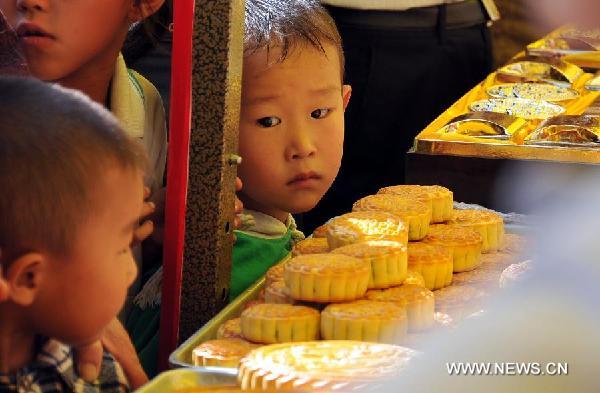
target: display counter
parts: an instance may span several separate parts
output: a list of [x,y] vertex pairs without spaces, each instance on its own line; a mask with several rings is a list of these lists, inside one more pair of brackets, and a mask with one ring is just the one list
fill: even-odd
[[513,210],[519,207],[493,197],[495,182],[508,167],[520,171],[536,168],[555,170],[557,165],[574,169],[596,168],[600,161],[599,139],[600,129],[598,120],[599,106],[598,78],[592,73],[600,64],[600,52],[589,48],[567,49],[575,34],[571,28],[562,28],[528,47],[527,52],[519,54],[510,63],[493,73],[462,97],[417,135],[413,149],[408,153],[406,178],[408,183],[429,184],[440,184],[453,189],[458,199],[466,202],[479,203],[502,211]]

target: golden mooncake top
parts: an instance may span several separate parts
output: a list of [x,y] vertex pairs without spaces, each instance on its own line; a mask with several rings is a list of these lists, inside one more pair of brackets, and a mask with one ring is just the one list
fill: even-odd
[[408,244],[408,265],[414,264],[443,263],[452,262],[452,257],[450,251],[447,249],[436,245],[419,242],[412,242]]
[[327,229],[327,224],[323,224],[315,229],[312,234],[312,237],[317,238],[324,238],[326,237]]
[[328,243],[326,238],[320,237],[322,238],[307,238],[297,243],[293,246],[292,253],[293,256],[303,255],[307,254],[311,254],[328,253],[329,249]]
[[363,260],[346,255],[330,253],[332,254],[312,254],[295,257],[287,261],[285,267],[286,271],[295,272],[308,273],[320,275],[325,275],[345,273],[370,272],[370,264]]
[[358,300],[353,302],[333,304],[328,305],[323,311],[323,314],[327,314],[334,318],[341,319],[350,319],[354,320],[358,319],[379,320],[406,320],[406,310],[403,305],[393,302],[387,302],[368,300]]
[[369,241],[361,242],[340,247],[332,251],[333,254],[342,254],[359,258],[370,257],[374,257],[393,254],[402,254],[407,252],[406,246],[402,243],[394,241],[382,240],[373,240]]
[[267,286],[274,282],[279,281],[283,281],[284,279],[284,266],[286,262],[284,262],[271,267],[267,272],[265,277],[266,277],[265,285]]
[[431,299],[433,300],[434,296],[433,292],[421,286],[412,284],[403,284],[403,285],[386,289],[378,290],[369,290],[366,295],[366,299],[377,301],[386,301],[403,304],[421,300]]
[[448,196],[453,197],[453,192],[451,191],[447,188],[442,186],[436,185],[428,185],[424,186],[420,186],[423,188],[428,191],[433,193],[436,197],[444,197]]
[[242,312],[242,319],[246,317],[251,318],[287,319],[288,318],[312,318],[317,317],[320,315],[318,311],[312,308],[304,306],[298,306],[287,304],[260,304]]
[[415,185],[397,185],[381,188],[378,192],[378,194],[394,194],[411,198],[409,199],[426,200],[431,200],[439,198],[448,197],[453,198],[453,192],[444,187],[436,185],[429,186]]
[[291,377],[307,380],[317,384],[322,380],[325,384],[329,381],[349,382],[362,380],[366,381],[374,379],[394,376],[405,367],[408,361],[417,353],[410,349],[395,345],[357,341],[335,340],[318,341],[287,343],[264,346],[253,351],[242,360],[242,368],[261,372],[262,375],[269,375],[272,379]]
[[414,270],[408,268],[407,272],[407,276],[403,284],[406,285],[412,284],[417,285],[423,287],[425,287],[425,282],[424,278],[422,274]]
[[451,223],[458,225],[469,225],[486,224],[503,223],[502,217],[497,213],[489,211],[467,209],[465,210],[455,210],[454,217]]
[[219,328],[217,334],[217,338],[243,338],[241,331],[241,322],[240,318],[234,318],[223,323]]
[[483,244],[483,238],[479,233],[472,229],[465,227],[441,224],[430,225],[430,229],[428,234],[423,241],[423,242],[435,244],[443,246],[455,246],[468,245]]
[[215,359],[225,359],[235,357],[242,357],[252,350],[260,347],[260,345],[251,343],[245,340],[238,338],[224,338],[222,339],[210,340],[203,343],[193,350],[193,354],[195,357]]
[[404,197],[408,199],[414,199],[422,201],[429,201],[433,200],[434,196],[434,192],[428,190],[422,186],[418,185],[398,185],[381,188],[378,192],[378,194],[389,194],[398,195]]
[[391,240],[406,239],[408,235],[408,226],[401,218],[393,214],[381,211],[363,211],[348,213],[334,218],[328,225],[327,230],[328,236],[339,236],[352,239],[356,241],[361,240]]
[[453,285],[441,289],[435,292],[435,299],[436,307],[446,307],[457,306],[481,299],[484,295],[483,291],[475,286],[467,285]]
[[276,281],[272,283],[267,287],[266,288],[266,292],[274,294],[278,296],[288,296],[288,291],[284,281]]
[[431,214],[431,208],[426,204],[417,200],[407,199],[401,196],[393,194],[378,194],[365,197],[355,202],[353,206],[353,211],[383,211],[391,213],[405,219],[411,217],[426,214]]

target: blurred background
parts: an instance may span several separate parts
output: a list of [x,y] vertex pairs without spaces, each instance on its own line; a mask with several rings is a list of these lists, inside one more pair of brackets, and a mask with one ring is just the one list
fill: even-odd
[[535,41],[552,30],[548,23],[543,24],[537,19],[532,17],[532,11],[528,0],[496,0],[495,2],[501,14],[501,19],[492,26],[493,47],[495,67],[498,67],[504,64],[517,53],[523,50],[527,44]]

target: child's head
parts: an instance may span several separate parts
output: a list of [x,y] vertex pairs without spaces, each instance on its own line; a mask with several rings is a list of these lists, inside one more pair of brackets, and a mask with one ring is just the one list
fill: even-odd
[[350,87],[342,84],[344,63],[340,37],[333,21],[324,8],[316,0],[246,0],[246,9],[243,78],[239,145],[243,160],[238,172],[244,185],[240,196],[246,206],[284,220],[288,213],[298,213],[307,211],[314,207],[331,185],[339,170],[343,149],[344,125],[344,110],[350,96]]
[[0,0],[0,10],[4,11],[9,22],[17,32],[32,75],[45,81],[67,81],[74,78],[87,78],[92,84],[96,75],[108,72],[112,75],[116,58],[122,46],[130,25],[134,22],[142,19],[158,9],[164,0],[20,0]]
[[132,235],[142,208],[143,198],[142,178],[145,158],[142,148],[123,133],[113,116],[81,94],[33,80],[0,77],[0,232],[0,265],[10,288],[8,301],[0,304],[0,313],[27,333],[54,337],[72,345],[94,341],[122,307],[129,286],[137,274],[136,265],[130,250]]

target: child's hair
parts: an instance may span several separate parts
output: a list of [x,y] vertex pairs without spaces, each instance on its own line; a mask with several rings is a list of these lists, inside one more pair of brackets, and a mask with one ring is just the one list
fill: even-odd
[[31,79],[11,77],[0,77],[0,251],[0,261],[4,268],[19,256],[31,251],[43,251],[55,256],[69,256],[71,242],[75,238],[80,224],[94,212],[95,184],[100,183],[106,170],[111,168],[144,170],[147,161],[142,147],[124,134],[114,117],[107,111],[80,93]]
[[273,48],[278,48],[282,51],[280,57],[277,61],[284,61],[293,49],[303,44],[308,44],[319,50],[324,52],[323,43],[325,42],[334,45],[339,53],[341,65],[342,77],[344,69],[344,59],[341,38],[334,21],[318,0],[245,0],[245,28],[244,51],[246,56],[264,48],[268,51]]

